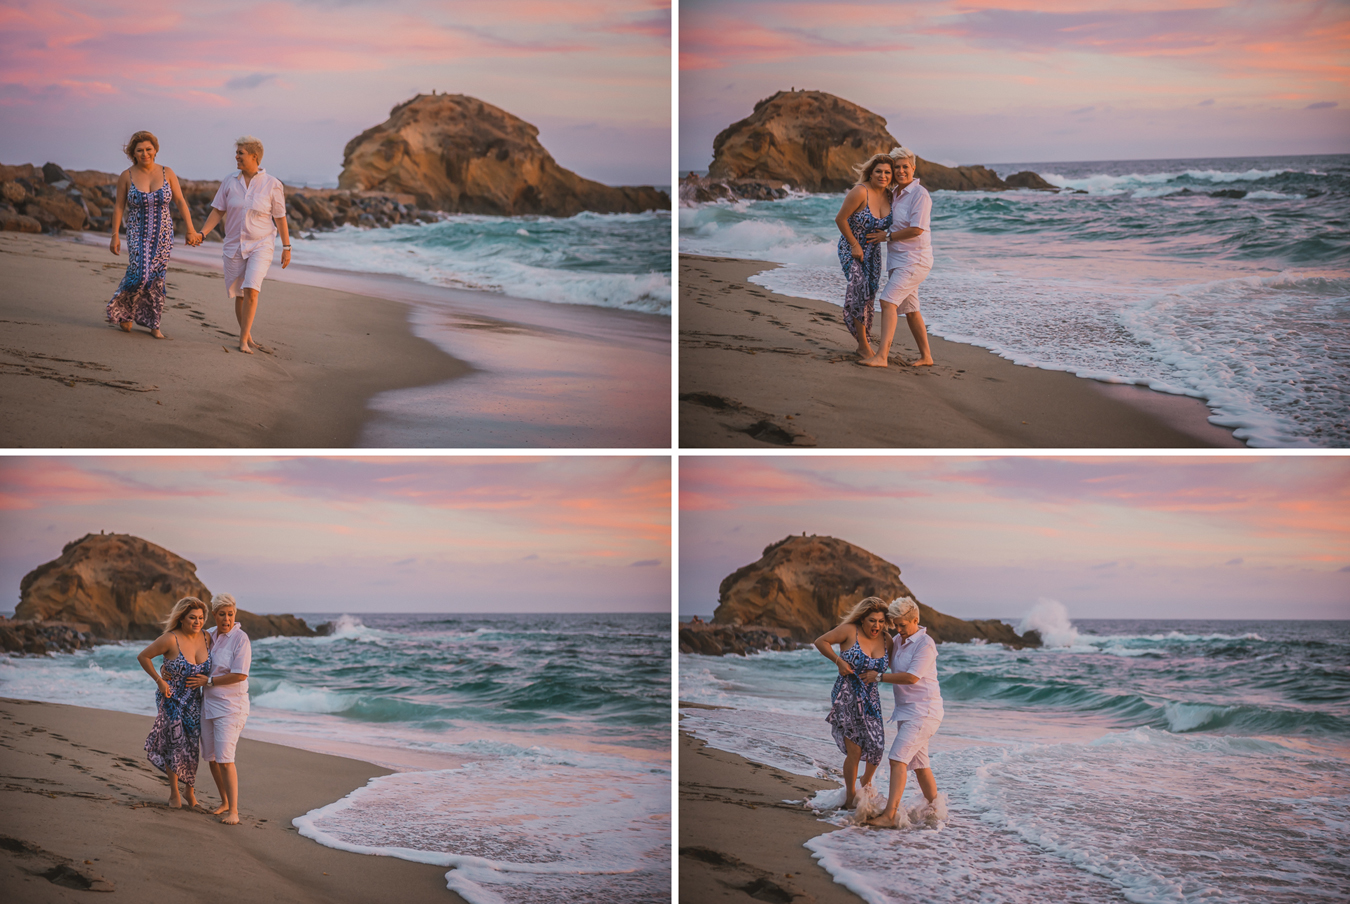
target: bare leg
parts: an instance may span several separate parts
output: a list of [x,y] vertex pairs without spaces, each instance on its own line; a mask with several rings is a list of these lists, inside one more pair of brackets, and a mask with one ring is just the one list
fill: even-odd
[[219,815],[225,812],[229,809],[229,800],[227,792],[225,780],[222,773],[220,764],[212,759],[209,763],[211,773],[222,802],[221,805],[211,811],[213,815]]
[[251,329],[256,313],[258,301],[258,290],[245,288],[242,296],[237,296],[235,300],[237,320],[240,328],[240,351],[249,354],[253,353],[250,347],[251,339]]
[[925,323],[921,312],[916,311],[906,314],[907,323],[919,349],[920,357],[917,361],[913,362],[911,366],[932,366],[934,362],[931,355]]
[[183,804],[179,789],[178,780],[177,775],[167,770],[165,775],[169,778],[170,790],[169,806],[172,808],[181,808]]
[[196,808],[200,806],[195,794],[195,786],[185,783],[185,789],[187,797],[187,803],[189,807]]
[[906,783],[908,771],[908,767],[906,763],[890,760],[890,785],[887,803],[885,810],[871,821],[876,824],[889,825],[893,824]]
[[878,367],[888,367],[888,359],[891,346],[898,325],[898,306],[882,300],[881,304],[882,314],[882,333],[877,353],[873,356],[864,359],[862,363],[867,366]]
[[855,800],[855,788],[859,763],[861,758],[861,748],[849,740],[845,739],[847,753],[843,771],[846,790],[846,796],[843,808],[847,809],[853,807]]
[[875,773],[880,763],[867,763],[861,784],[864,786],[871,784]]
[[224,795],[228,804],[228,811],[220,821],[225,824],[234,825],[239,824],[238,803],[238,784],[237,771],[234,763],[218,763],[224,782]]
[[133,321],[120,321],[118,324],[122,331],[130,333],[132,331]]
[[914,770],[918,784],[926,799],[930,802],[934,801],[938,793],[934,775],[931,768],[923,768]]

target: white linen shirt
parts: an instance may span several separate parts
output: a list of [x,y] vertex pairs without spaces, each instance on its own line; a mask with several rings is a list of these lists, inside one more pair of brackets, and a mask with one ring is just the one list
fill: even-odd
[[[251,642],[242,628],[238,624],[229,632],[221,637],[216,627],[208,629],[213,641],[211,649],[212,666],[211,677],[215,678],[227,674],[248,674],[251,666]],[[235,714],[247,715],[249,711],[248,684],[247,678],[239,683],[223,686],[207,686],[203,688],[203,701],[202,718],[209,719]]]
[[260,168],[246,187],[242,173],[238,172],[223,180],[211,204],[213,208],[223,212],[225,235],[223,256],[227,258],[240,257],[246,259],[263,247],[271,255],[277,230],[274,218],[286,217],[283,183]]
[[895,707],[888,721],[897,722],[930,717],[942,718],[944,711],[937,678],[936,661],[938,655],[935,642],[923,627],[919,627],[908,639],[895,638],[890,664],[890,673],[905,672],[916,676],[921,680],[912,684],[893,684]]
[[933,264],[930,229],[932,203],[930,193],[921,186],[919,178],[915,178],[892,201],[892,233],[911,227],[921,228],[924,232],[913,238],[901,241],[889,241],[886,246],[887,254],[886,269],[891,270],[921,265],[931,268]]

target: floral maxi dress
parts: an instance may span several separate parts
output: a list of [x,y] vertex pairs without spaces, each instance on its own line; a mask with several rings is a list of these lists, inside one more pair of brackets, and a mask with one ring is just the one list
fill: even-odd
[[126,273],[106,308],[107,320],[117,323],[133,321],[152,330],[159,330],[165,298],[165,275],[173,244],[174,228],[171,212],[172,189],[164,176],[164,185],[152,192],[142,192],[132,183],[128,186],[126,200],[126,221],[128,264]]
[[880,284],[882,248],[881,243],[867,244],[867,233],[884,230],[889,231],[892,225],[892,212],[879,219],[873,215],[866,202],[847,219],[850,230],[863,249],[863,259],[861,264],[853,258],[850,245],[842,234],[839,241],[838,254],[842,269],[848,281],[844,301],[844,320],[851,334],[858,336],[857,324],[861,319],[870,337],[873,317],[873,303]]
[[865,684],[859,676],[866,671],[886,672],[888,664],[887,657],[868,657],[856,640],[854,645],[840,656],[854,671],[853,675],[839,675],[832,691],[832,708],[826,719],[830,723],[833,737],[840,751],[847,754],[846,740],[851,741],[862,749],[862,759],[869,764],[879,764],[884,756],[884,726],[878,684]]
[[180,649],[178,657],[164,663],[162,673],[173,694],[167,698],[156,691],[157,714],[150,733],[144,745],[148,760],[159,770],[172,773],[189,786],[194,784],[198,765],[201,733],[202,693],[200,688],[187,688],[186,678],[196,675],[209,675],[212,667],[210,655],[202,664],[193,664],[185,658]]

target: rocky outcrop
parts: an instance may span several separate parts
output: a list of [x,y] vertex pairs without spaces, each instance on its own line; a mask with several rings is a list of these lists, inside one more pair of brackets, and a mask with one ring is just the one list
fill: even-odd
[[687,623],[681,623],[678,635],[679,649],[684,653],[694,653],[705,655],[745,654],[765,650],[787,651],[801,648],[807,644],[792,639],[792,632],[787,629],[757,625],[745,626]]
[[[886,153],[902,143],[888,131],[886,119],[858,105],[823,91],[780,91],[756,104],[752,115],[728,127],[714,138],[714,157],[706,177],[692,175],[681,181],[680,196],[687,203],[730,197],[742,198],[791,189],[810,192],[843,192],[853,186],[857,178],[852,168],[878,153]],[[1032,172],[1018,173],[1016,184],[1000,179],[994,171],[982,166],[948,167],[918,158],[915,172],[927,190],[1002,190],[1013,187],[1057,189]],[[742,195],[743,186],[752,193]]]
[[94,638],[88,625],[54,621],[13,620],[0,616],[0,652],[43,655],[49,652],[69,652],[94,645]]
[[[15,620],[60,621],[80,623],[97,639],[152,639],[162,633],[162,622],[177,601],[190,595],[209,603],[212,594],[196,576],[194,564],[157,545],[129,534],[89,534],[66,545],[57,559],[39,566],[22,579]],[[307,636],[314,634],[302,621],[291,616],[262,616],[239,610],[239,621],[251,637],[291,634]]]
[[450,212],[511,216],[524,215],[571,216],[579,212],[630,213],[671,207],[668,195],[651,187],[612,187],[583,178],[558,165],[538,141],[538,128],[503,110],[466,95],[418,95],[392,109],[389,120],[362,133],[347,144],[338,187],[355,191],[378,190],[412,195],[420,206]]
[[[873,595],[889,601],[901,596],[915,596],[900,578],[900,568],[869,552],[837,538],[804,534],[788,537],[765,548],[762,559],[739,569],[721,581],[718,606],[713,615],[713,625],[742,626],[753,625],[786,630],[792,640],[808,642],[836,626],[856,602]],[[945,615],[919,602],[920,622],[937,642],[968,642],[976,639],[1019,647],[1040,645],[1040,637],[1018,635],[1008,624],[994,620],[968,621]]]

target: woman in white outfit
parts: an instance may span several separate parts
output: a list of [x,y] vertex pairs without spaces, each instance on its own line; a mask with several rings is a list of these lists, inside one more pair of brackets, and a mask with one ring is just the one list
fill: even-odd
[[919,607],[912,598],[903,597],[890,603],[888,614],[898,630],[890,657],[890,670],[884,674],[869,670],[861,678],[868,683],[879,681],[893,685],[895,707],[888,721],[896,723],[896,735],[888,753],[890,772],[889,794],[885,810],[870,822],[877,825],[898,826],[897,814],[909,770],[913,770],[930,809],[936,811],[938,794],[935,780],[929,764],[928,743],[941,722],[944,712],[937,679],[936,665],[937,653],[936,644],[919,623]]
[[207,632],[212,635],[212,671],[204,686],[202,717],[202,748],[223,803],[212,812],[222,816],[221,823],[233,825],[239,823],[238,800],[238,778],[235,763],[236,746],[249,712],[248,673],[251,666],[251,643],[243,629],[236,624],[237,608],[232,595],[222,594],[215,597],[211,606],[216,626]]
[[212,209],[202,229],[202,234],[209,233],[223,217],[225,225],[224,272],[228,296],[234,299],[240,331],[240,351],[250,354],[257,345],[252,339],[251,328],[256,313],[260,288],[273,259],[275,238],[279,231],[283,244],[282,269],[290,264],[291,248],[285,209],[284,188],[280,181],[263,170],[260,165],[263,154],[262,142],[251,136],[243,136],[236,143],[235,158],[239,171],[223,180],[212,202]]
[[933,366],[925,322],[919,308],[918,287],[926,279],[933,265],[931,242],[931,196],[915,177],[916,155],[902,146],[890,151],[894,176],[891,186],[893,194],[891,232],[868,233],[868,241],[887,241],[887,280],[877,296],[882,309],[882,329],[878,353],[862,361],[866,366],[885,367],[897,327],[899,314],[904,314],[920,354],[911,366]]

